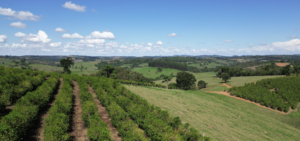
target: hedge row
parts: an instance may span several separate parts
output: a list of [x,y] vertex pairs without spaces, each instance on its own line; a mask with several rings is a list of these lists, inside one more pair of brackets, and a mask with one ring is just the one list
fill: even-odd
[[[147,136],[153,140],[202,140],[201,136],[196,129],[192,128],[187,128],[187,130],[181,127],[181,123],[180,118],[176,117],[174,118],[170,117],[167,111],[163,111],[159,108],[154,106],[147,103],[147,101],[134,94],[127,90],[115,81],[111,79],[103,79],[105,78],[96,80],[97,84],[98,82],[98,87],[103,87],[107,92],[107,94],[113,96],[116,101],[124,110],[128,112],[130,117],[146,132]],[[175,129],[180,130],[181,137],[179,134],[175,133]],[[204,140],[210,140],[210,138],[204,138]]]
[[117,104],[115,102],[113,97],[109,95],[107,95],[98,82],[98,78],[95,78],[91,79],[90,77],[89,82],[93,88],[102,105],[106,107],[107,111],[109,114],[114,127],[116,127],[119,133],[123,140],[134,141],[148,141],[149,139],[144,137],[144,134],[142,130],[141,131],[131,119],[130,121],[129,115]]
[[282,111],[288,112],[290,108],[295,109],[300,101],[300,76],[288,76],[290,77],[285,77],[269,79],[264,79],[256,82],[256,84],[252,83],[251,84],[247,84],[244,86],[231,88],[229,91],[232,95],[253,101],[261,104],[261,105]]
[[114,80],[116,81],[123,84],[135,85],[140,86],[148,86],[155,87],[166,88],[166,86],[165,85],[157,84],[150,83],[144,82],[139,82],[127,80],[123,80],[117,79],[118,80]]
[[29,92],[22,98],[17,101],[12,112],[11,112],[0,120],[0,140],[7,141],[7,140],[11,141],[18,140],[22,139],[23,136],[25,136],[29,128],[33,126],[33,122],[37,119],[38,113],[38,112],[46,106],[58,84],[59,74],[55,73],[52,73],[51,77],[33,92]]
[[85,77],[82,77],[74,75],[73,78],[74,80],[78,82],[80,89],[80,96],[82,108],[82,118],[86,127],[88,127],[88,137],[90,141],[111,141],[110,132],[106,123],[101,120],[101,117],[98,112],[98,109],[95,103],[94,102],[92,94],[89,91]]
[[[16,74],[7,74],[7,75],[0,78],[1,83],[0,86],[0,112],[4,110],[6,106],[11,104],[12,103],[13,103],[18,99],[20,98],[29,91],[31,91],[35,89],[44,82],[47,75],[46,73],[42,71],[38,72],[38,75],[32,71],[26,71],[28,70],[24,71],[24,72]],[[10,82],[12,79],[14,82],[15,83]]]
[[55,101],[55,102],[54,106],[50,108],[49,115],[45,120],[46,121],[44,129],[44,140],[47,141],[54,141],[69,140],[70,138],[68,131],[69,130],[70,122],[70,117],[73,101],[73,95],[72,80],[71,75],[64,74],[62,75],[63,81],[63,86]]

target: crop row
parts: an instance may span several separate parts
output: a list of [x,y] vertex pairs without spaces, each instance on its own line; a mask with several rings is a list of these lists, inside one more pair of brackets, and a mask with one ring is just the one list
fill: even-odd
[[101,117],[98,112],[98,109],[93,99],[93,97],[91,93],[89,91],[87,83],[85,79],[85,77],[82,77],[74,75],[73,78],[74,80],[78,82],[80,89],[80,99],[82,107],[82,118],[86,127],[88,128],[88,137],[90,141],[111,141],[110,132],[106,123],[101,120]]
[[89,82],[95,91],[96,94],[102,105],[105,106],[111,118],[112,123],[114,127],[116,127],[119,132],[119,134],[122,138],[123,140],[134,141],[146,141],[150,139],[144,137],[144,134],[142,130],[137,127],[135,123],[131,120],[130,119],[129,115],[115,102],[113,97],[105,93],[105,92],[102,88],[97,81],[98,81],[98,78],[95,78],[91,79],[90,77]]
[[[115,81],[111,79],[101,78],[101,79],[92,80],[96,82],[90,82],[98,85],[97,86],[93,86],[95,89],[99,87],[105,89],[108,95],[114,97],[110,99],[115,101],[119,105],[128,113],[130,118],[134,120],[139,126],[140,128],[144,129],[147,136],[153,140],[198,140],[202,139],[201,136],[196,129],[192,128],[188,128],[188,124],[182,127],[180,118],[176,117],[174,118],[170,117],[167,111],[163,111],[156,107],[147,103],[147,101],[132,93]],[[175,130],[180,130],[177,134]],[[205,140],[209,140],[209,138],[205,138]]]
[[71,75],[63,74],[62,76],[63,80],[63,84],[62,88],[60,92],[55,100],[55,102],[54,106],[50,108],[49,115],[45,120],[44,135],[44,140],[47,141],[53,141],[68,140],[70,139],[70,135],[68,133],[69,128],[70,124],[70,118],[73,101],[73,93],[72,80]]
[[282,111],[288,112],[290,108],[295,109],[300,101],[300,76],[290,76],[288,77],[277,78],[269,79],[264,79],[256,82],[256,84],[252,83],[251,84],[247,84],[244,86],[238,87],[234,87],[230,89],[229,90],[230,94],[239,97],[253,101],[265,106],[268,107]]
[[51,77],[47,80],[33,92],[29,92],[22,98],[18,100],[17,101],[12,112],[2,118],[0,122],[0,140],[5,141],[10,141],[19,140],[24,136],[25,136],[29,128],[33,126],[33,123],[36,119],[40,110],[48,103],[52,95],[58,84],[59,74],[55,73],[52,73]]
[[[11,74],[5,74],[7,75],[1,77],[0,80],[0,112],[4,110],[5,106],[10,105],[10,104],[15,102],[16,100],[20,98],[29,91],[32,91],[44,82],[47,75],[45,72],[40,71],[36,73],[32,72],[34,71],[25,70],[24,69],[23,73]],[[12,71],[7,71],[10,72]]]

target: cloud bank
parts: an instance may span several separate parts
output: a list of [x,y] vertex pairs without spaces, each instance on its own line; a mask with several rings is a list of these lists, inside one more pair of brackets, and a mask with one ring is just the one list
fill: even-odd
[[27,20],[38,21],[40,18],[40,16],[35,15],[28,11],[15,11],[9,8],[4,8],[0,7],[0,15],[2,15],[12,17],[12,19]]
[[68,2],[67,2],[63,5],[62,6],[66,8],[80,12],[84,12],[86,7],[84,6],[77,5],[73,3],[70,1]]

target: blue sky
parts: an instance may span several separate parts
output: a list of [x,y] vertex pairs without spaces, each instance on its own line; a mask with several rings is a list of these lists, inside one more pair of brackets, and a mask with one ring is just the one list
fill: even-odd
[[[71,1],[53,0],[10,0],[8,1],[0,1],[0,55],[80,55],[103,56],[134,56],[165,55],[208,55],[212,54],[225,55],[257,55],[280,54],[300,54],[300,0],[194,0],[75,0]],[[60,27],[62,30],[55,30]]]

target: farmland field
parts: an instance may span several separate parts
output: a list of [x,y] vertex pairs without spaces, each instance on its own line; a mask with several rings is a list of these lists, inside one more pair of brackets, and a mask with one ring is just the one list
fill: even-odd
[[141,87],[126,85],[124,86],[134,93],[139,95],[147,100],[147,101],[168,111],[174,116],[179,116],[183,122],[188,122],[195,127],[202,133],[213,138],[213,140],[299,140],[300,128],[293,127],[297,124],[299,125],[300,115],[300,110],[299,110],[288,115],[284,115],[246,102],[222,95],[209,93],[205,92],[205,90],[197,91],[169,90],[159,88],[145,87]]
[[166,68],[163,68],[162,72],[160,72],[156,73],[157,69],[157,67],[143,67],[141,68],[136,68],[132,70],[134,71],[142,74],[146,77],[149,78],[153,78],[153,79],[157,77],[158,77],[163,74],[166,75],[170,75],[172,72],[175,77],[177,73],[181,71],[178,70]]
[[[284,75],[274,75],[270,76],[249,76],[233,77],[229,80],[228,80],[227,84],[231,85],[232,86],[242,86],[246,83],[249,83],[257,81],[262,79],[269,78],[284,77]],[[197,82],[200,80],[204,80],[209,85],[206,87],[214,87],[222,84],[222,80],[219,78],[215,78],[216,74],[217,73],[209,72],[206,72],[202,73],[192,73],[196,78]],[[175,77],[168,83],[176,83],[176,79]],[[155,82],[155,83],[160,84],[165,84],[166,86],[166,83],[162,83],[162,81],[160,80],[156,81]]]

